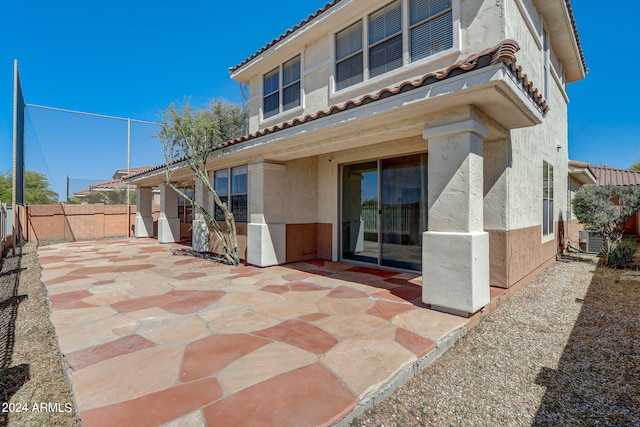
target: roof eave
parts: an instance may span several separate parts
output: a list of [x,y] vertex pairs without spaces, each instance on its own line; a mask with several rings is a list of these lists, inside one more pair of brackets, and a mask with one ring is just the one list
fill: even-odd
[[565,69],[565,76],[568,83],[584,79],[588,71],[584,57],[577,28],[570,1],[568,0],[534,0],[536,7],[542,14],[549,33],[553,35],[551,42],[555,52]]

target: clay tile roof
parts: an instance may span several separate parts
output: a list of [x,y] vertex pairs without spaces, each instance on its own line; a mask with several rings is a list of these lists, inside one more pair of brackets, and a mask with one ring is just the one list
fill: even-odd
[[[139,167],[133,167],[129,168],[129,174],[133,174],[142,173],[150,169],[154,168],[154,166],[141,166]],[[125,167],[124,169],[119,169],[117,172],[127,173],[127,169]]]
[[596,178],[597,182],[597,185],[636,186],[640,186],[640,171],[623,169],[612,168],[601,166],[591,166],[590,164],[589,169]]
[[270,42],[255,53],[237,65],[229,68],[229,72],[232,73],[248,63],[255,58],[270,48],[286,38],[318,17],[343,0],[336,0],[325,4],[325,6],[309,16],[298,24]]
[[588,162],[584,162],[572,160],[569,161],[569,166],[570,166],[578,168],[587,168],[589,167],[589,163]]
[[585,73],[589,70],[586,63],[582,47],[575,18],[570,0],[565,0],[565,1],[571,22],[576,42],[580,55],[581,62]]
[[90,190],[111,189],[122,188],[126,188],[127,184],[121,180],[119,179],[117,180],[112,180],[100,182],[90,185]]
[[[310,122],[402,93],[420,88],[468,72],[496,64],[501,63],[508,67],[523,89],[544,115],[548,110],[548,104],[540,92],[528,78],[520,66],[516,64],[515,53],[520,50],[517,41],[507,39],[490,48],[459,61],[444,69],[429,73],[413,81],[406,81],[391,87],[384,88],[373,94],[369,94],[357,99],[349,100],[342,104],[332,106],[327,109],[290,120],[271,127],[259,130],[251,134],[242,136],[218,145],[216,150],[225,148],[293,127]],[[143,172],[129,175],[125,180],[130,179],[151,171],[162,169],[166,165],[160,165]],[[177,164],[187,159],[183,158],[177,160],[172,164]]]

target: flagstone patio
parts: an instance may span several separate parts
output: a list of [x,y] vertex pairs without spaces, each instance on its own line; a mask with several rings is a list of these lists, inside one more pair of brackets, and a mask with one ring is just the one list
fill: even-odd
[[203,259],[171,254],[180,244],[162,245],[151,239],[64,243],[42,247],[38,251],[44,281],[50,295],[53,323],[70,372],[79,413],[85,427],[122,425],[133,426],[238,425],[309,426],[334,424],[380,395],[382,391],[410,376],[425,358],[431,358],[465,330],[468,319],[432,311],[422,305],[419,277],[411,274],[332,262],[313,261],[266,268],[222,266]]

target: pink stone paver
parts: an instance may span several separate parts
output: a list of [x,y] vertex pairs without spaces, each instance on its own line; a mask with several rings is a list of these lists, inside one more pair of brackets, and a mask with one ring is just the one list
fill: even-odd
[[355,408],[359,400],[392,382],[397,375],[434,350],[445,337],[467,324],[467,319],[430,311],[419,303],[422,291],[418,275],[319,260],[265,268],[250,266],[232,267],[170,253],[181,244],[160,245],[151,238],[58,244],[39,249],[45,285],[50,289],[52,320],[70,369],[79,412],[84,426],[123,425],[131,426],[236,425],[274,426],[327,425],[340,421]]
[[327,425],[340,419],[356,406],[357,401],[354,395],[347,389],[324,367],[319,364],[314,364],[279,376],[269,381],[251,387],[213,404],[203,409],[208,426],[280,426]]
[[324,354],[339,342],[334,337],[315,326],[306,322],[297,320],[287,320],[279,325],[253,333],[256,335],[280,341],[296,346],[304,350],[317,354]]
[[147,348],[155,347],[155,344],[137,335],[132,335],[104,344],[70,353],[64,356],[71,369],[75,371],[110,358],[135,352]]

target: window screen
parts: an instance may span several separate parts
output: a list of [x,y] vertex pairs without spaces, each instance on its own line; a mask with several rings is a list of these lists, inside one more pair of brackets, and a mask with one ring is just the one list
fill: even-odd
[[300,56],[297,57],[283,64],[283,111],[285,111],[300,105],[300,82],[301,74],[300,67],[301,63]]
[[395,2],[370,15],[369,24],[369,68],[370,76],[374,77],[402,66],[402,2]]
[[[214,189],[223,203],[228,203],[228,188],[229,184],[228,175],[228,170],[224,170],[216,171],[214,174]],[[215,204],[214,215],[216,221],[224,221],[225,219],[224,215],[221,209]]]
[[359,21],[336,34],[336,82],[337,90],[339,90],[363,81],[363,47],[362,22]]
[[265,75],[264,78],[263,90],[264,94],[263,117],[266,118],[273,116],[279,112],[279,69],[275,69]]
[[410,44],[411,61],[415,61],[448,49],[453,46],[453,30],[451,0],[409,0]]

